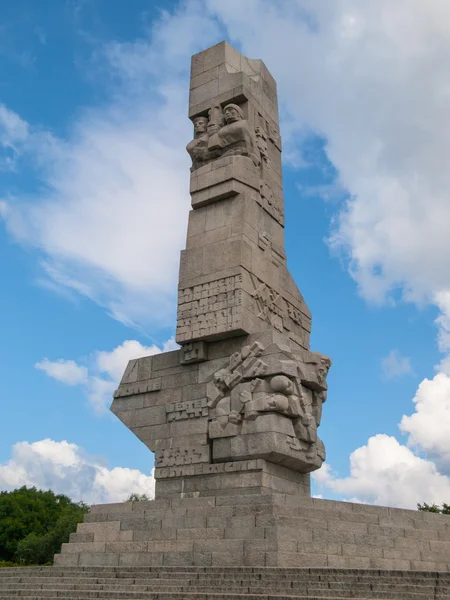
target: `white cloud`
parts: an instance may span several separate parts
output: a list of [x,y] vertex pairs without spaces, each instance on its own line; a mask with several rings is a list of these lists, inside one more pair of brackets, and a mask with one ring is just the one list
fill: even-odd
[[50,361],[46,358],[43,360],[35,364],[35,368],[43,371],[52,378],[72,386],[86,383],[88,378],[88,372],[86,367],[79,365],[72,360],[66,360],[60,359],[56,361]]
[[401,444],[393,437],[381,433],[370,438],[366,445],[355,450],[350,456],[350,473],[349,477],[339,478],[327,464],[312,475],[320,488],[326,488],[341,495],[350,501],[407,508],[416,508],[417,503],[427,502],[440,504],[450,497],[450,478],[438,472],[435,464],[416,455],[407,447]]
[[2,216],[11,235],[21,243],[33,245],[43,251],[42,271],[53,283],[87,296],[107,309],[113,317],[125,323],[154,328],[171,326],[174,320],[179,253],[184,244],[189,206],[189,158],[184,147],[192,135],[192,127],[187,117],[187,102],[189,58],[193,52],[210,43],[216,31],[202,15],[198,3],[189,3],[173,16],[163,12],[150,33],[150,41],[133,44],[110,44],[96,53],[107,61],[100,71],[111,76],[110,100],[103,106],[80,112],[74,121],[70,136],[64,140],[56,140],[6,108],[0,114],[0,145],[3,120],[6,144],[11,148],[15,138],[28,134],[33,143],[27,143],[23,151],[34,160],[39,160],[39,194],[30,196],[10,195],[2,199]]
[[403,416],[400,425],[400,429],[404,434],[409,434],[408,443],[412,448],[416,446],[423,450],[431,457],[438,461],[441,469],[450,474],[450,376],[444,373],[439,373],[431,380],[425,379],[419,386],[413,401],[415,405],[415,412],[410,416]]
[[392,379],[399,378],[405,375],[413,373],[409,357],[402,356],[398,350],[391,350],[381,361],[382,376],[386,379]]
[[86,359],[88,367],[80,365],[72,360],[59,359],[53,362],[46,359],[35,364],[36,368],[42,370],[51,377],[69,385],[80,385],[93,409],[99,414],[105,414],[112,400],[112,395],[119,383],[129,360],[173,350],[179,347],[172,338],[164,342],[162,348],[155,345],[146,346],[135,340],[127,340],[111,351],[97,351]]
[[110,352],[104,351],[98,351],[95,355],[96,364],[97,368],[100,372],[108,374],[114,381],[120,381],[128,361],[134,358],[138,358],[177,349],[179,346],[174,342],[173,337],[163,344],[162,349],[154,345],[148,347],[135,340],[127,340]]
[[11,459],[0,466],[0,489],[10,491],[22,486],[34,486],[41,489],[50,489],[57,493],[65,494],[77,502],[81,500],[89,504],[125,501],[131,493],[146,494],[150,497],[154,497],[154,475],[146,475],[135,469],[116,467],[110,469],[96,457],[91,457],[75,444],[64,441],[60,442],[48,439],[32,443],[24,441],[13,445]]
[[18,155],[20,155],[22,147],[28,137],[28,124],[24,121],[13,111],[7,108],[4,104],[0,104],[0,169],[11,170],[15,168]]

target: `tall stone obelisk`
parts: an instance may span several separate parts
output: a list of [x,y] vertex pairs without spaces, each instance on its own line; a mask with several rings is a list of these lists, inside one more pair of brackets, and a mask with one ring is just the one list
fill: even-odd
[[276,83],[262,61],[246,58],[224,41],[192,57],[189,112],[195,132],[187,147],[192,160],[190,187],[192,202],[185,249],[181,254],[178,295],[177,341],[181,350],[130,361],[110,408],[155,455],[156,497],[280,491],[291,494],[309,494],[309,473],[320,467],[325,457],[324,445],[316,435],[326,394],[326,376],[331,362],[326,356],[309,351],[311,314],[287,268],[284,247],[284,210]]

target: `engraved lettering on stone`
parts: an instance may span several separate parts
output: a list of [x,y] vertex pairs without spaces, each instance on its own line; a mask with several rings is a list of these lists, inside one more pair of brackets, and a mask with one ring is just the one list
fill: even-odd
[[207,360],[207,344],[203,341],[198,341],[196,342],[192,342],[184,345],[181,350],[181,364],[189,364],[193,363],[200,362]]
[[191,338],[210,335],[239,328],[240,318],[235,310],[242,305],[242,277],[240,274],[184,289],[179,290],[178,310],[177,339],[182,342]]
[[191,448],[179,448],[159,450],[155,454],[155,467],[169,467],[174,466],[187,465],[209,461],[209,446],[201,446],[203,447]]
[[270,254],[272,263],[278,267],[283,264],[285,264],[286,260],[283,250],[275,244],[269,235],[264,231],[258,233],[258,245],[261,250]]
[[273,196],[273,192],[269,185],[265,181],[261,179],[260,182],[260,194],[256,198],[259,205],[271,216],[281,225],[284,226],[284,216],[283,211],[275,204]]
[[211,463],[213,464],[202,463],[176,467],[162,468],[155,469],[155,479],[186,476],[199,476],[209,474],[215,474],[239,472],[245,472],[259,470],[263,468],[263,461],[257,460],[250,460],[246,461],[240,461],[220,463]]
[[160,376],[159,378],[152,379],[152,380],[120,386],[114,393],[113,396],[115,398],[123,397],[145,393],[151,392],[155,392],[160,390],[162,384]]
[[168,405],[166,405],[167,420],[168,422],[185,420],[196,418],[204,417],[208,416],[208,406],[207,399],[205,398],[191,401],[179,402]]

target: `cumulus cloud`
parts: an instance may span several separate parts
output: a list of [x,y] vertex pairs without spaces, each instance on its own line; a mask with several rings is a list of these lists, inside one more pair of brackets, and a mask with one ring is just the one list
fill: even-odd
[[400,429],[403,433],[408,434],[408,444],[413,447],[418,447],[439,463],[441,469],[450,475],[450,376],[444,373],[438,373],[432,380],[426,379],[420,384],[413,400],[415,404],[415,412],[410,416],[403,416],[400,425]]
[[382,375],[384,379],[392,379],[399,378],[407,374],[411,374],[413,373],[409,357],[402,356],[398,350],[391,350],[381,361]]
[[36,363],[35,368],[43,371],[52,378],[72,386],[86,383],[88,378],[88,372],[86,367],[79,365],[72,360],[65,360],[61,359],[52,362],[45,358],[44,360]]
[[86,397],[96,413],[105,414],[112,400],[112,396],[120,381],[129,360],[172,350],[179,347],[172,338],[163,343],[162,348],[155,345],[146,346],[135,340],[127,340],[111,351],[96,351],[85,360],[87,366],[81,365],[72,360],[59,359],[55,361],[51,361],[46,358],[42,361],[35,364],[36,368],[43,371],[52,378],[72,386],[77,385],[81,386]]
[[111,469],[97,457],[90,456],[80,447],[73,443],[45,439],[32,443],[25,441],[14,444],[10,460],[0,465],[0,489],[10,491],[22,486],[34,486],[40,489],[50,489],[57,493],[65,494],[76,501],[83,501],[89,504],[125,501],[131,493],[147,494],[150,498],[154,498],[154,474],[146,475],[135,469],[116,467]]
[[97,56],[105,59],[98,71],[109,81],[110,99],[103,106],[82,111],[75,117],[69,138],[48,140],[50,136],[33,124],[28,124],[9,108],[0,109],[0,144],[14,154],[16,140],[22,143],[22,153],[40,163],[36,175],[39,191],[37,195],[11,194],[2,199],[2,216],[11,235],[19,242],[39,248],[44,257],[41,264],[42,276],[59,286],[87,296],[107,309],[113,317],[127,324],[156,328],[171,326],[174,320],[179,253],[184,244],[189,206],[189,159],[184,147],[192,135],[191,125],[187,117],[187,97],[190,54],[211,42],[216,32],[209,22],[207,28],[198,3],[189,3],[173,15],[163,12],[145,43],[127,44],[111,43],[97,50]]
[[450,478],[440,473],[433,462],[419,457],[404,445],[400,444],[396,438],[381,433],[370,438],[367,443],[350,454],[350,476],[342,478],[338,477],[329,466],[325,465],[313,476],[320,489],[325,487],[350,501],[415,509],[417,504],[422,502],[442,504],[450,495]]

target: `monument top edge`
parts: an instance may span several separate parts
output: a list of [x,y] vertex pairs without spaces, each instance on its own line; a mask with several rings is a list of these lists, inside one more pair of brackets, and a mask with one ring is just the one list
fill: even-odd
[[198,75],[208,70],[225,64],[236,72],[243,72],[250,77],[261,76],[276,92],[276,81],[262,60],[258,59],[249,58],[242,54],[227,41],[224,40],[193,55],[191,61],[191,77]]

